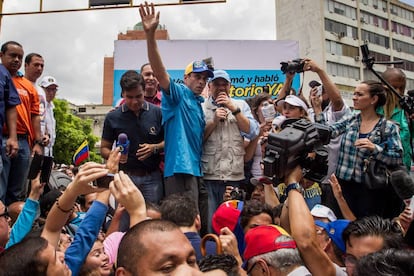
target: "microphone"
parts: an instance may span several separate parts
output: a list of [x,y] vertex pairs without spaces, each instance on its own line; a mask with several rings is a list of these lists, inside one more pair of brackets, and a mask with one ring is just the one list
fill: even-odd
[[121,155],[120,162],[121,163],[126,163],[127,161],[128,154],[130,141],[128,140],[128,136],[124,133],[120,133],[117,140],[116,147],[119,147]]
[[403,170],[397,170],[392,172],[391,177],[391,183],[397,195],[404,201],[411,198],[414,194],[414,182],[410,175],[407,171]]

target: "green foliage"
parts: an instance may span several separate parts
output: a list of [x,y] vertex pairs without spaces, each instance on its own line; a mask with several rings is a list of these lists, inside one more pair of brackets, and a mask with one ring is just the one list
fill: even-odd
[[99,153],[95,152],[94,147],[99,138],[92,134],[92,120],[88,119],[84,120],[72,114],[69,108],[68,102],[66,100],[58,99],[54,99],[54,106],[55,104],[54,114],[56,121],[56,141],[53,149],[55,162],[58,163],[72,164],[72,159],[73,155],[77,149],[86,139],[89,144],[90,155],[89,160],[101,163],[102,159]]

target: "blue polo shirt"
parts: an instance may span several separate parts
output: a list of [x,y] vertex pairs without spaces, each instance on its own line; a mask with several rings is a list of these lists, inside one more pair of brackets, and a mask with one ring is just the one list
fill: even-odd
[[159,154],[154,154],[142,161],[137,159],[136,155],[139,145],[144,143],[155,144],[162,142],[164,138],[164,131],[161,124],[162,120],[161,108],[145,101],[137,117],[133,111],[129,110],[127,106],[123,104],[117,109],[107,114],[104,122],[102,138],[109,141],[117,141],[119,134],[124,133],[127,135],[130,142],[129,146],[127,164],[120,164],[120,169],[128,171],[136,168],[140,168],[148,171],[152,171],[158,168],[161,159]]
[[6,121],[6,115],[5,113],[7,108],[15,106],[21,104],[20,99],[17,91],[13,83],[12,78],[8,70],[3,66],[5,65],[0,64],[0,141],[1,143],[3,126]]
[[183,173],[202,177],[201,162],[202,144],[205,125],[204,115],[201,104],[205,98],[196,95],[185,85],[176,83],[170,78],[169,94],[162,90],[163,94],[161,106],[162,110],[163,122],[165,133],[165,165],[164,176],[169,177],[176,173]]

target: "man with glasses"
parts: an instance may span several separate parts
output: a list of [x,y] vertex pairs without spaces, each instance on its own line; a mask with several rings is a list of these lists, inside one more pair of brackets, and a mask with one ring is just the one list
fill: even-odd
[[281,227],[274,225],[260,225],[248,231],[245,236],[246,244],[246,248],[244,254],[244,258],[247,262],[247,274],[252,276],[261,275],[273,275],[288,276],[300,275],[302,276],[311,275],[305,266],[304,266],[298,249],[296,243],[290,235]]
[[[58,84],[55,78],[51,76],[46,76],[41,79],[40,85],[44,91],[46,98],[44,117],[45,130],[44,134],[48,137],[42,141],[44,141],[44,155],[49,156],[53,156],[53,147],[55,142],[56,136],[56,121],[54,117],[54,107],[53,100],[55,97],[58,90]],[[48,140],[48,143],[45,142]]]
[[343,233],[343,237],[346,247],[346,253],[344,259],[347,273],[351,276],[354,275],[354,268],[359,259],[371,253],[377,252],[384,249],[394,248],[397,249],[402,249],[404,244],[403,241],[403,233],[397,223],[388,219],[384,219],[378,216],[372,216],[370,217],[366,217],[350,222],[350,223]]

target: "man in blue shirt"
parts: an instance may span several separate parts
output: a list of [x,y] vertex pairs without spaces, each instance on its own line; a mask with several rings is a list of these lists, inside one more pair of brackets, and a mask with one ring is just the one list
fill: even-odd
[[200,180],[202,173],[200,162],[201,158],[203,136],[205,125],[204,115],[201,104],[204,100],[201,95],[209,77],[213,77],[213,73],[203,61],[195,61],[191,63],[186,67],[184,75],[184,84],[175,84],[168,74],[162,61],[155,38],[155,32],[159,24],[159,12],[155,13],[153,3],[150,7],[147,3],[139,8],[144,30],[146,33],[147,41],[148,57],[155,76],[158,80],[163,93],[162,108],[163,122],[165,133],[165,168],[164,172],[165,182],[165,191],[166,195],[177,193],[187,193],[198,203],[198,199]]
[[[8,135],[6,145],[6,154],[11,157],[17,156],[18,151],[18,146],[16,129],[17,115],[16,109],[16,105],[20,104],[20,99],[17,91],[12,81],[12,78],[9,71],[3,66],[5,65],[0,64],[0,98],[3,99],[0,103],[0,143],[2,140],[2,129],[5,122],[10,133]],[[2,162],[0,157],[0,173],[3,167]]]

